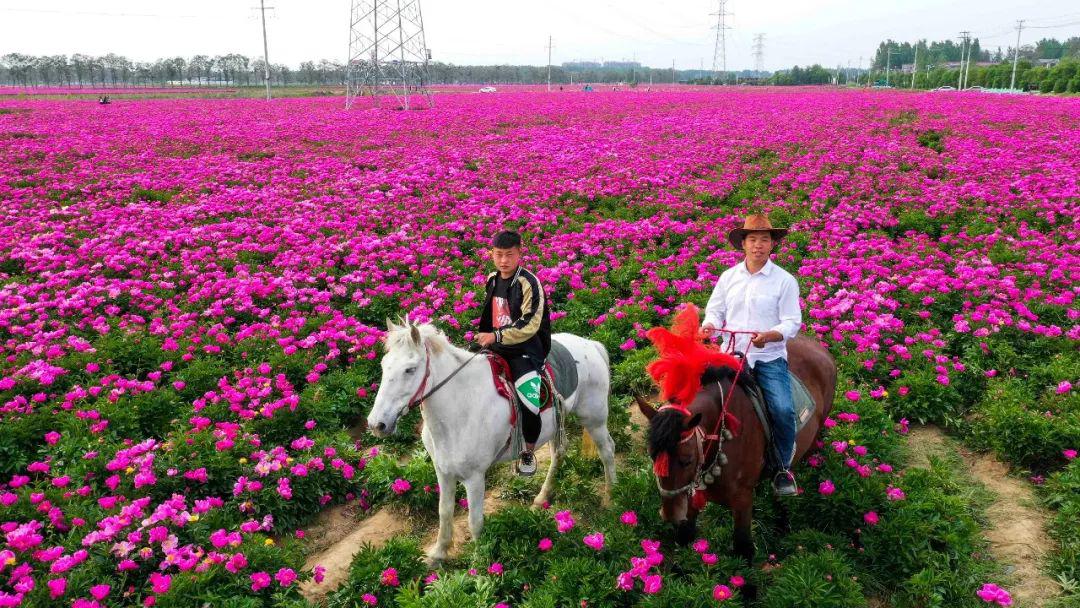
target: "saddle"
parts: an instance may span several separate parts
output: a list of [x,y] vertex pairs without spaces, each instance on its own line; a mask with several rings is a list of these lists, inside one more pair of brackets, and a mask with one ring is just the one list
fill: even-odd
[[[576,361],[565,346],[553,339],[551,349],[541,374],[541,413],[555,405],[556,395],[564,400],[576,392],[578,381]],[[509,365],[503,357],[488,351],[487,358],[492,370],[493,381],[499,394],[511,403],[511,424],[517,424],[517,409],[520,405],[510,371]]]
[[[789,371],[789,376],[792,389],[792,396],[796,421],[796,434],[800,431],[811,418],[815,411],[815,404],[813,398],[804,384],[795,374]],[[765,436],[771,446],[772,440],[772,422],[764,394],[755,380],[746,392],[762,425]],[[773,460],[772,452],[768,452],[768,460]]]

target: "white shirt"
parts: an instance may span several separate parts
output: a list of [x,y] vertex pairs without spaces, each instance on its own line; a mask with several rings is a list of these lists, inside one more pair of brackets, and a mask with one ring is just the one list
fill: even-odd
[[[796,280],[792,275],[769,260],[758,273],[750,274],[744,261],[730,268],[720,276],[705,309],[705,323],[711,323],[714,327],[740,331],[777,331],[785,338],[778,342],[770,342],[759,348],[752,345],[748,334],[736,334],[735,349],[746,353],[748,363],[753,367],[758,361],[769,361],[779,358],[787,358],[786,342],[796,336],[802,323],[798,299],[799,291]],[[717,338],[727,341],[731,335],[718,331]]]

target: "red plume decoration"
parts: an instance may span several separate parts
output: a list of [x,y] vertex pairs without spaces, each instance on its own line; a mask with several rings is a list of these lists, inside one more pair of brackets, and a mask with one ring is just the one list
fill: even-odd
[[722,366],[737,370],[741,367],[736,358],[704,344],[701,337],[697,305],[687,304],[676,316],[671,329],[656,327],[649,330],[646,334],[657,350],[660,358],[648,365],[646,369],[660,389],[662,398],[686,409],[701,389],[700,379],[706,368],[712,366]]

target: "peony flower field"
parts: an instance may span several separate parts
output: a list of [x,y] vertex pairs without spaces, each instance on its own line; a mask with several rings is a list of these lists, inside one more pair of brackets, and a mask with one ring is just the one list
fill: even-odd
[[[1080,98],[785,88],[683,89],[644,92],[440,94],[431,111],[344,110],[341,98],[243,99],[119,99],[104,107],[91,100],[0,97],[0,606],[410,607],[715,606],[1068,606],[1080,601],[1080,304]],[[612,364],[611,428],[618,446],[619,480],[608,503],[599,496],[601,464],[580,448],[577,431],[548,509],[527,509],[542,480],[490,472],[501,507],[487,517],[485,531],[438,571],[425,566],[423,552],[435,529],[438,487],[411,413],[397,436],[378,441],[361,427],[378,388],[382,337],[387,316],[433,321],[459,344],[469,339],[481,306],[488,238],[504,226],[523,231],[526,262],[548,289],[554,330],[589,336],[607,346]],[[803,495],[790,500],[787,526],[763,485],[755,505],[757,564],[751,569],[731,555],[731,517],[721,507],[706,508],[692,546],[676,546],[665,523],[630,396],[655,392],[643,367],[656,356],[644,334],[689,301],[703,306],[720,272],[740,259],[724,235],[754,210],[793,230],[774,258],[800,281],[805,332],[825,342],[840,366],[840,388],[818,450],[796,469]],[[916,464],[910,444],[912,428],[938,425],[967,447],[999,458],[1036,493],[1052,544],[1039,567],[1057,588],[1048,597],[1031,597],[986,540],[988,496],[946,457]],[[343,504],[355,510],[358,521],[385,509],[407,529],[384,543],[363,545],[332,587],[304,537],[321,513]]]

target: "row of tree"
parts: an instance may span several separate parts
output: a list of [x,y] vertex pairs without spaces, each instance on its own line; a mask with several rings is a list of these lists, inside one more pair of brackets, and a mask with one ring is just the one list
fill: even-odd
[[[1003,50],[1000,46],[993,52],[982,48],[978,38],[973,38],[968,46],[952,40],[934,41],[920,40],[914,43],[889,40],[881,42],[875,52],[872,64],[873,69],[884,70],[888,66],[897,68],[905,64],[915,64],[916,48],[918,52],[918,64],[923,65],[938,65],[967,59],[969,51],[973,62],[994,62],[1011,61],[1013,57],[1013,46]],[[1072,37],[1062,41],[1052,38],[1044,38],[1031,45],[1021,45],[1018,58],[1029,60],[1034,63],[1041,59],[1080,58],[1080,37]]]
[[[87,87],[170,86],[246,86],[263,84],[265,64],[262,59],[253,59],[237,54],[215,56],[199,55],[190,58],[176,57],[147,62],[132,61],[122,55],[110,54],[98,57],[83,54],[38,56],[12,53],[0,57],[0,85]],[[580,65],[552,66],[551,83],[563,85],[574,83],[660,83],[700,78],[707,73],[701,70],[676,70],[651,68],[628,62],[616,63],[608,65]],[[532,84],[547,83],[549,69],[545,66],[508,65],[464,66],[435,62],[428,65],[430,82],[438,84],[479,83],[508,84],[513,83]],[[301,62],[297,70],[281,64],[270,64],[270,79],[273,86],[307,85],[312,86],[340,86],[346,77],[344,64],[323,60]]]

